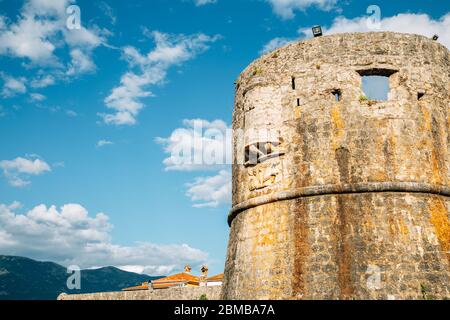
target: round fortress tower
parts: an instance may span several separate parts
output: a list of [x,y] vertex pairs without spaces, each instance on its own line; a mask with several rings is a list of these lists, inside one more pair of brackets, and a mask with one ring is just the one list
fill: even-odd
[[[229,216],[231,230],[222,296],[226,299],[413,299],[450,297],[450,62],[450,52],[436,41],[420,36],[385,32],[332,35],[291,44],[265,55],[250,65],[238,78],[233,119],[235,162],[233,166],[233,208]],[[370,101],[365,98],[362,88],[362,77],[368,75],[389,76],[390,89],[388,101]]]

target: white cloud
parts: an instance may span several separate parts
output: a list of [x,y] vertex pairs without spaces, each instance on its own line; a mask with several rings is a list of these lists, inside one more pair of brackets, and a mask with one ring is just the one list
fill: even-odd
[[160,144],[164,147],[164,152],[170,155],[163,162],[167,171],[215,171],[219,170],[215,176],[197,177],[193,182],[186,184],[187,190],[186,194],[191,200],[195,208],[208,208],[217,207],[223,204],[230,204],[231,200],[231,174],[228,169],[232,162],[232,130],[224,121],[220,120],[209,121],[200,119],[183,120],[183,127],[175,129],[168,138],[157,138],[156,142]]
[[[89,28],[82,26],[77,30],[69,30],[66,26],[67,15],[65,9],[75,1],[67,0],[26,0],[15,20],[10,20],[0,15],[0,55],[5,55],[24,60],[26,66],[46,68],[47,76],[31,80],[31,86],[35,88],[45,87],[54,84],[56,79],[67,80],[85,73],[95,71],[95,65],[92,59],[93,50],[106,42],[107,30],[99,30],[96,26]],[[67,62],[63,52],[67,50],[71,59]]]
[[157,143],[163,145],[165,153],[171,155],[163,161],[167,171],[183,171],[206,170],[216,169],[227,164],[231,164],[232,151],[231,148],[231,129],[224,121],[220,120],[209,121],[200,119],[195,119],[191,120],[183,120],[184,127],[175,129],[168,138],[156,138]]
[[[450,49],[450,13],[446,14],[439,19],[435,20],[431,18],[426,14],[403,13],[394,16],[381,19],[379,29],[373,29],[369,28],[371,20],[367,16],[359,17],[352,19],[348,19],[344,17],[337,17],[329,28],[325,28],[325,34],[331,34],[353,32],[387,31],[424,35],[431,38],[435,33],[440,36],[439,41],[448,48]],[[310,35],[311,31],[310,28],[302,28],[298,31],[304,35]]]
[[33,14],[26,12],[24,16],[21,17],[17,23],[9,25],[9,29],[3,29],[0,35],[0,54],[7,54],[15,57],[26,58],[37,64],[48,64],[55,63],[55,58],[53,54],[55,47],[48,38],[53,36],[56,31],[57,26],[54,21],[39,20],[34,18]]
[[101,114],[105,123],[117,125],[134,125],[136,122],[136,118],[144,106],[141,100],[143,98],[149,97],[153,95],[149,88],[150,86],[164,83],[169,69],[173,66],[177,66],[193,58],[208,49],[210,43],[216,41],[218,37],[212,37],[202,34],[198,34],[190,36],[180,35],[172,35],[155,31],[150,33],[150,35],[155,43],[155,48],[143,56],[136,48],[129,46],[123,48],[123,56],[128,62],[131,68],[135,68],[138,70],[126,72],[121,78],[120,85],[114,88],[109,96],[104,101],[108,108],[115,111],[109,114]]
[[194,182],[188,184],[187,196],[190,197],[192,202],[194,202],[194,207],[201,208],[209,207],[213,208],[223,204],[231,204],[231,173],[226,170],[221,170],[218,175],[214,176],[196,178]]
[[213,4],[217,2],[217,0],[194,0],[196,6],[201,6],[209,4]]
[[14,212],[20,207],[15,204],[11,206],[0,204],[0,251],[5,254],[25,256],[40,260],[50,260],[65,265],[77,265],[83,268],[89,268],[101,266],[115,266],[125,270],[136,271],[154,275],[168,274],[174,270],[180,270],[187,262],[197,267],[208,259],[208,254],[198,249],[193,248],[186,244],[179,244],[165,245],[150,243],[137,243],[131,246],[123,246],[112,243],[111,234],[112,226],[107,215],[99,213],[93,217],[89,216],[87,210],[78,204],[69,204],[62,206],[59,210],[54,206],[39,205],[24,214]]
[[73,117],[71,118],[76,117],[79,115],[75,112],[76,111],[71,110],[66,110],[66,112],[65,112],[68,117]]
[[53,76],[49,75],[44,75],[46,76],[40,76],[36,78],[31,81],[31,87],[36,88],[44,88],[52,85],[55,84],[55,79]]
[[101,140],[97,142],[97,147],[100,147],[98,148],[103,147],[109,145],[113,145],[114,143],[110,141],[106,140]]
[[7,98],[15,96],[17,94],[28,92],[25,84],[26,80],[24,77],[16,78],[13,77],[5,74],[0,74],[2,76],[4,83],[2,93],[3,97]]
[[38,93],[32,93],[31,92],[30,97],[32,101],[36,101],[40,102],[46,100],[46,96]]
[[267,43],[264,45],[263,49],[258,53],[263,54],[264,54],[272,51],[278,48],[288,44],[296,40],[282,37],[278,37],[271,40]]
[[150,266],[140,265],[128,265],[124,266],[119,266],[120,269],[128,272],[132,272],[140,274],[159,275],[168,275],[174,272],[175,268],[176,269],[180,270],[180,265],[154,265]]
[[284,19],[291,19],[295,16],[294,12],[298,10],[302,11],[309,7],[314,6],[320,9],[328,11],[334,7],[338,0],[266,0],[271,4],[273,9],[274,13]]
[[28,179],[29,176],[38,176],[51,171],[51,167],[44,161],[40,159],[34,157],[26,158],[19,157],[13,160],[6,160],[0,161],[0,167],[3,171],[4,176],[6,177],[10,185],[14,187],[23,187],[28,185],[31,183]]
[[72,76],[74,75],[87,73],[92,72],[96,70],[96,66],[89,55],[85,52],[79,49],[74,49],[70,51],[70,55],[72,59],[68,69],[67,71],[67,75]]

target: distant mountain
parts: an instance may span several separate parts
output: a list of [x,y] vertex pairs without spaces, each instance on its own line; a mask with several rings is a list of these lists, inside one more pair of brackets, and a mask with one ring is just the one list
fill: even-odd
[[11,256],[4,256],[0,255],[0,300],[54,300],[62,293],[74,294],[119,291],[124,288],[137,285],[147,281],[157,279],[157,277],[152,277],[123,271],[114,267],[109,267],[93,270],[83,270],[81,273],[81,290],[67,290],[66,282],[69,276],[65,267],[52,262],[39,262],[28,258]]

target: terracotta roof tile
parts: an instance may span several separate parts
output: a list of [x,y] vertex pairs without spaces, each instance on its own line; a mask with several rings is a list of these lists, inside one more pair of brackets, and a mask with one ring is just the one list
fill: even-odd
[[160,283],[179,281],[181,282],[186,281],[190,281],[199,282],[199,277],[191,275],[191,274],[184,273],[180,273],[178,274],[172,275],[165,278],[162,278],[157,280],[153,280],[152,283],[155,284],[162,284]]
[[224,276],[223,272],[222,274],[220,274],[207,278],[207,281],[222,281],[224,277]]
[[143,283],[142,285],[138,286],[131,287],[122,289],[122,291],[133,291],[148,290],[149,288],[149,287],[148,283]]

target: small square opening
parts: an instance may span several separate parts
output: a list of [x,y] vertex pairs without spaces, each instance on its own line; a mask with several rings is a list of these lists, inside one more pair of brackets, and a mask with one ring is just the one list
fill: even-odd
[[368,69],[358,71],[362,78],[362,90],[364,93],[364,100],[377,101],[389,101],[390,85],[390,77],[397,72],[396,70],[386,69]]
[[366,98],[369,100],[382,101],[387,101],[389,97],[390,88],[389,77],[381,76],[363,76],[362,81],[362,89]]

